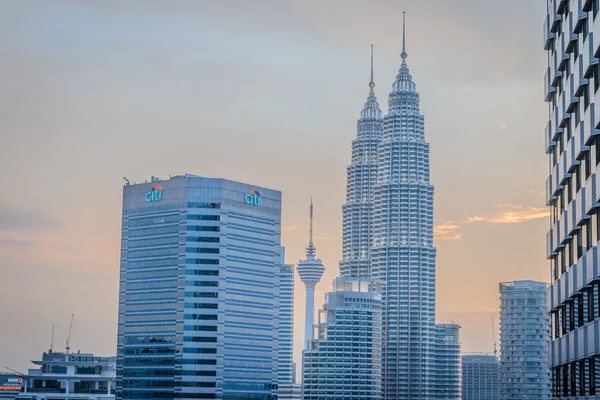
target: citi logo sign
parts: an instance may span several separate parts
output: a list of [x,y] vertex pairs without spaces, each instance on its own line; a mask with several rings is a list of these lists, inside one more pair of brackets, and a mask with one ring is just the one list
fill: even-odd
[[150,191],[146,193],[145,198],[146,202],[150,202],[163,200],[162,199],[162,186],[158,185],[155,185]]
[[249,192],[251,193],[246,194],[244,200],[245,198],[245,203],[250,205],[259,206],[260,204],[260,194],[257,190],[253,190]]
[[7,383],[11,383],[22,384],[22,378],[18,377],[20,378],[8,378]]

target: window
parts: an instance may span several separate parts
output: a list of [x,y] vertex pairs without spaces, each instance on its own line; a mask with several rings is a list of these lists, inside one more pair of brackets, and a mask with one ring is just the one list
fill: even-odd
[[569,300],[571,301],[568,301],[569,313],[569,332],[574,331],[575,329],[575,320],[574,316],[575,312],[575,305],[573,300]]
[[596,166],[600,165],[600,135],[595,135],[594,143],[595,153],[595,164]]
[[596,389],[595,382],[596,378],[595,367],[595,360],[592,356],[592,358],[588,359],[589,367],[589,389],[590,395],[595,395],[596,393]]
[[565,335],[566,333],[566,306],[562,306],[564,307],[559,308],[559,312],[561,316],[561,336]]
[[572,137],[572,133],[570,121],[565,124],[564,128],[563,128],[565,132],[566,140],[565,140],[568,144],[568,142],[571,138]]
[[566,253],[564,248],[560,249],[559,249],[558,253],[559,259],[559,265],[561,273],[562,274],[564,274],[565,273],[567,269],[566,260]]
[[586,250],[588,250],[592,248],[593,240],[593,235],[592,228],[591,219],[588,219],[584,224],[586,232]]
[[594,291],[593,287],[589,288],[586,292],[587,297],[588,315],[588,322],[592,322],[595,318],[594,301]]
[[585,386],[585,360],[581,360],[578,362],[579,366],[579,396],[585,396],[585,391],[586,393]]
[[600,86],[600,64],[598,64],[594,66],[592,72],[593,72],[594,88],[594,92],[595,94],[598,90]]
[[592,1],[592,5],[593,19],[595,20],[600,8],[599,0],[594,0]]
[[580,295],[576,297],[577,305],[577,320],[577,326],[580,327],[584,325],[584,304],[583,297],[584,296]]
[[583,89],[583,96],[584,106],[584,110],[587,110],[589,106],[590,103],[589,98],[589,94],[588,87],[586,84]]
[[581,183],[584,184],[590,176],[591,174],[591,156],[590,151],[587,151],[585,154],[584,158],[585,168],[585,180]]
[[583,238],[582,229],[579,229],[576,234],[576,238],[577,242],[576,244],[577,248],[577,258],[578,260],[582,257],[583,253]]
[[573,174],[573,179],[575,180],[576,188],[576,194],[581,188],[581,181],[580,177],[581,173],[581,166],[577,166]]
[[570,202],[571,202],[573,198],[572,187],[572,179],[570,178],[566,181],[565,188],[567,195],[567,207]]
[[573,397],[577,396],[576,385],[576,363],[571,363],[570,365],[569,363],[570,375],[570,393],[572,397]]

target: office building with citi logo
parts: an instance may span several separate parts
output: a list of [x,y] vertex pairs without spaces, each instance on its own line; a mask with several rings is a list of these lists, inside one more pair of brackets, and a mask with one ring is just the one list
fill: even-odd
[[279,284],[283,250],[281,246],[281,192],[234,181],[186,174],[163,180],[154,177],[150,183],[124,185],[123,192],[122,236],[120,279],[116,399],[143,398],[150,392],[162,398],[209,398],[232,399],[251,398],[271,400],[277,395],[279,351]]

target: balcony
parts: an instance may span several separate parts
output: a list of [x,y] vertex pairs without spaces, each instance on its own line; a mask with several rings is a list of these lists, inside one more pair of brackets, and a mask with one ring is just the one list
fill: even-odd
[[547,154],[551,154],[552,150],[556,143],[553,140],[554,132],[553,134],[552,126],[553,128],[552,120],[548,120],[545,130],[545,153]]
[[545,74],[544,83],[544,87],[545,101],[548,102],[550,101],[556,90],[556,88],[555,87],[551,85],[551,70],[549,66]]
[[555,197],[553,187],[552,185],[553,181],[553,177],[549,176],[546,181],[546,186],[545,184],[546,192],[546,206],[550,206],[551,202],[556,199],[556,195]]
[[550,30],[551,26],[550,21],[550,16],[548,15],[545,20],[543,30],[544,28],[543,35],[544,39],[543,46],[544,50],[548,50],[551,48],[551,44],[555,37],[555,34]]
[[592,26],[590,28],[590,32],[593,33],[593,37],[597,39],[593,43],[591,47],[592,51],[592,56],[597,57],[599,52],[599,43],[600,45],[598,38],[600,38],[600,19],[596,18],[593,22]]
[[565,91],[564,95],[566,100],[566,113],[572,113],[575,109],[575,108],[579,103],[579,99],[576,94],[576,89],[574,77],[572,73],[568,78],[566,82]]
[[585,76],[584,71],[583,58],[581,54],[575,63],[573,70],[573,74],[571,78],[573,82],[574,87],[576,96],[581,96],[588,83],[588,79]]
[[550,31],[552,32],[556,32],[558,28],[561,21],[561,18],[557,11],[558,11],[557,5],[557,1],[555,0],[550,0],[549,3],[549,7],[548,7],[551,20],[550,23]]
[[589,32],[586,40],[583,42],[581,58],[582,56],[582,64],[585,78],[589,78],[591,76],[594,66],[598,64],[598,58],[594,57],[594,52],[593,48],[594,44],[594,36],[593,32]]
[[562,76],[562,71],[560,71],[559,66],[559,53],[560,52],[556,51],[552,53],[550,61],[550,70],[551,68],[550,77],[550,82],[551,86],[557,86],[558,82],[558,81]]

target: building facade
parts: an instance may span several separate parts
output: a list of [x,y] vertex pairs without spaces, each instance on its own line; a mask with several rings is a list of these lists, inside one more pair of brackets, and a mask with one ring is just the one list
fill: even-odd
[[280,275],[280,293],[279,298],[280,304],[279,325],[280,323],[279,336],[279,355],[278,378],[278,400],[289,400],[299,398],[300,393],[298,392],[296,382],[296,372],[295,365],[293,361],[293,327],[294,305],[294,266],[290,264],[285,264],[285,257],[284,250],[282,247],[282,253]]
[[351,164],[347,168],[346,202],[342,207],[342,218],[343,222],[342,235],[342,260],[340,264],[340,275],[348,277],[371,277],[371,249],[373,229],[373,209],[374,191],[377,180],[377,152],[381,139],[383,127],[383,120],[382,113],[374,93],[373,60],[373,47],[371,47],[371,80],[369,84],[370,91],[357,123],[357,135],[352,144]]
[[187,174],[164,180],[153,178],[151,183],[125,185],[123,192],[123,205],[117,360],[117,399],[179,398],[274,399],[277,391],[279,353],[279,293],[281,262],[280,232],[281,220],[281,192],[229,180],[206,178]]
[[297,271],[302,282],[304,283],[306,291],[305,313],[304,336],[304,348],[308,347],[310,341],[313,337],[314,313],[315,309],[314,298],[314,293],[315,287],[322,277],[325,268],[321,260],[316,257],[316,249],[313,243],[313,206],[311,197],[310,212],[310,220],[309,243],[306,249],[306,258],[298,262],[297,267]]
[[500,318],[500,398],[504,400],[520,399],[547,400],[550,396],[550,371],[548,365],[548,349],[550,338],[550,319],[547,310],[547,284],[542,282],[528,281],[501,282],[499,286],[501,307]]
[[0,399],[47,400],[113,400],[115,396],[115,380],[116,374],[115,357],[100,357],[87,353],[66,353],[49,351],[43,354],[41,360],[31,361],[40,368],[29,369],[27,375],[12,375],[0,374]]
[[435,346],[433,372],[434,379],[432,387],[432,398],[443,400],[461,400],[462,385],[461,384],[462,377],[461,370],[461,355],[460,326],[453,323],[451,324],[439,324],[435,326],[436,333],[435,340]]
[[303,353],[303,400],[381,400],[381,283],[365,278],[346,278],[340,277],[334,281],[333,290],[326,295],[325,306],[319,312],[315,338],[310,341],[309,346]]
[[424,118],[419,109],[419,95],[407,65],[407,54],[403,44],[402,63],[389,95],[388,112],[383,119],[383,132],[378,151],[377,182],[374,189],[373,222],[373,239],[371,251],[371,277],[384,283],[382,295],[383,301],[383,399],[417,399],[425,400],[433,398],[433,365],[435,341],[435,292],[436,250],[433,245],[433,204],[434,188],[430,181],[430,147],[424,136]]
[[599,0],[560,1],[547,0],[547,14],[543,30],[544,48],[548,53],[548,67],[544,78],[545,98],[549,107],[549,119],[545,132],[545,150],[549,157],[549,176],[546,182],[546,201],[550,209],[551,227],[547,235],[547,255],[551,265],[551,284],[548,294],[548,306],[552,323],[552,341],[549,347],[553,397],[586,398],[599,395],[600,375],[600,327],[598,242],[600,238],[599,186],[600,172],[600,111],[596,112],[595,103],[600,104],[600,65],[598,61],[600,54]]
[[476,354],[463,354],[462,359],[462,400],[499,400],[499,364],[496,356],[492,354]]

